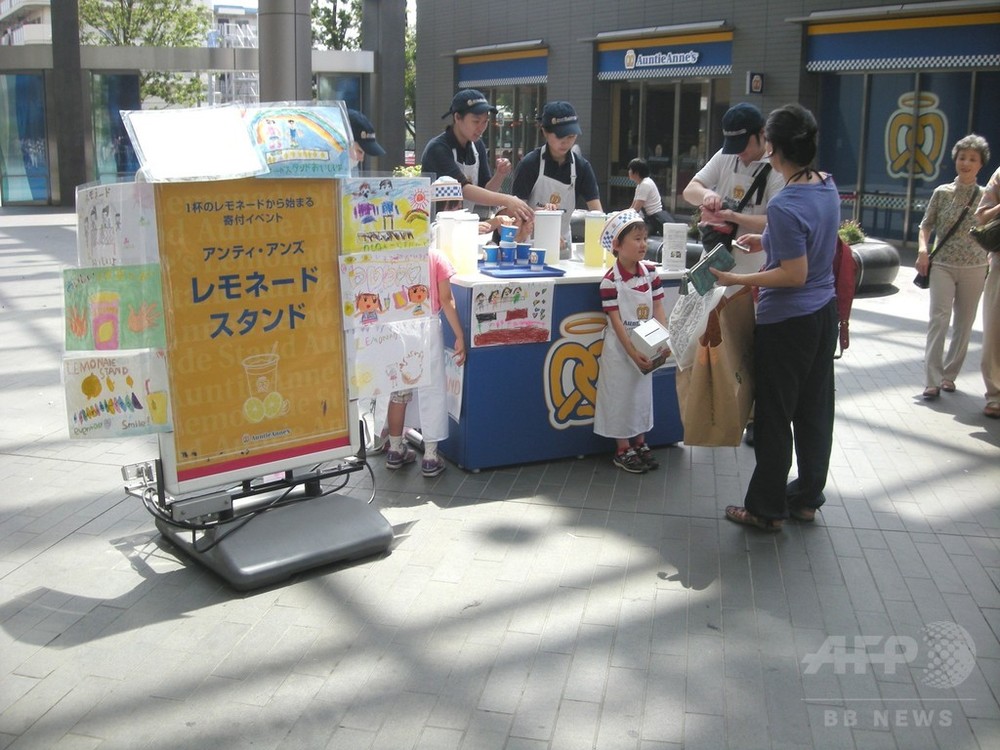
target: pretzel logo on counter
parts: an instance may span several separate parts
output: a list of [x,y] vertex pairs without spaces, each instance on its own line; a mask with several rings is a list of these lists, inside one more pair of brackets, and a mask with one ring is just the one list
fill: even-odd
[[560,325],[561,338],[554,342],[548,352],[545,364],[545,396],[549,414],[549,422],[554,429],[565,429],[569,427],[592,424],[597,390],[596,386],[599,369],[598,360],[603,348],[603,333],[607,325],[607,318],[603,313],[586,312],[568,316]]

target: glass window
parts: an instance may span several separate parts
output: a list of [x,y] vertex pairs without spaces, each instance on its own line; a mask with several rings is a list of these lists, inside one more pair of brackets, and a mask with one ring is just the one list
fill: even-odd
[[821,95],[822,109],[820,113],[818,155],[817,163],[820,168],[833,174],[839,190],[843,193],[853,193],[857,190],[858,164],[863,150],[861,142],[862,109],[864,88],[864,77],[860,75],[850,75],[836,76],[823,76],[821,84]]
[[361,77],[356,75],[338,75],[318,74],[316,78],[317,97],[318,101],[344,101],[349,108],[364,111],[361,95]]
[[6,205],[21,203],[48,202],[51,196],[48,163],[44,82],[42,74],[19,74],[15,75],[0,75],[0,185],[0,202]]
[[609,181],[607,193],[610,202],[604,208],[609,211],[619,209],[631,204],[634,192],[634,185],[627,176],[627,168],[629,161],[639,155],[639,110],[641,98],[640,84],[630,82],[616,83],[613,90],[610,130],[611,134]]
[[1000,105],[1000,96],[996,96],[1000,88],[1000,72],[980,72],[975,75],[975,103],[971,131],[985,136],[990,144],[991,155],[990,162],[985,165],[979,176],[978,182],[983,185],[1000,165]]
[[[845,219],[855,210],[864,229],[872,236],[914,242],[926,204],[935,187],[956,178],[951,150],[955,142],[972,131],[993,142],[991,161],[980,174],[980,183],[984,183],[1000,161],[997,149],[1000,99],[994,95],[1000,83],[1000,72],[948,72],[861,74],[833,74],[822,76],[821,94],[819,166],[833,172],[844,199]],[[866,80],[869,86],[867,123],[862,123]],[[856,195],[859,205],[856,210],[850,194]]]
[[92,109],[96,174],[93,178],[102,183],[115,182],[134,176],[139,165],[120,114],[122,110],[141,110],[138,74],[92,74]]
[[915,77],[912,73],[873,75],[871,81],[867,129],[869,134],[867,148],[863,158],[864,170],[864,181],[861,187],[860,222],[867,233],[882,237],[902,237],[903,218],[906,205],[910,169],[913,152],[906,143],[916,135],[912,131],[916,100],[914,96]]
[[[648,162],[651,177],[659,189],[667,211],[676,212],[679,204],[685,206],[680,194],[697,171],[707,160],[711,146],[709,101],[711,96],[711,83],[707,81],[653,81],[649,82],[622,82],[614,86],[611,131],[612,144],[609,183],[610,210],[620,208],[632,203],[635,186],[628,176],[628,165],[632,158],[641,157]],[[728,95],[728,85],[717,88]]]
[[[488,89],[482,92],[499,109],[483,138],[490,158],[491,171],[498,157],[508,158],[515,167],[524,155],[541,144],[544,140],[537,125],[537,118],[544,103],[545,86],[511,86]],[[513,181],[513,170],[500,188],[500,192],[509,192]]]

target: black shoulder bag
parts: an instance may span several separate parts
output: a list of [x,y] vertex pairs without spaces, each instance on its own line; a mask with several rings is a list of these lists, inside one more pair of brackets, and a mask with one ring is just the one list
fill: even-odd
[[[738,225],[732,222],[726,222],[727,228],[721,230],[715,225],[700,225],[699,229],[701,242],[706,252],[710,252],[719,244],[724,245],[729,251],[735,238]],[[750,187],[741,200],[733,210],[740,214],[754,195],[758,193],[757,204],[763,199],[766,179],[772,168],[771,163],[762,165]]]

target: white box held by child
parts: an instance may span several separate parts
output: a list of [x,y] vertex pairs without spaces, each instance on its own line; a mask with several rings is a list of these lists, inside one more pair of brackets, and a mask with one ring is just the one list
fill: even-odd
[[633,344],[639,352],[652,361],[654,366],[644,372],[649,372],[661,366],[671,354],[668,339],[667,329],[654,318],[645,321],[630,330],[629,334]]

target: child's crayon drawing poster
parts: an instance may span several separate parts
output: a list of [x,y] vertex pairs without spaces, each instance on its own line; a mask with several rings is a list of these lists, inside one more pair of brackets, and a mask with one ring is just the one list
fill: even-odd
[[427,249],[416,250],[369,252],[340,256],[341,284],[343,291],[343,318],[346,329],[433,316],[430,303],[429,268]]
[[63,360],[63,380],[66,402],[70,438],[100,439],[171,431],[172,423],[164,350],[140,350],[132,352],[107,354],[95,353],[66,355]]
[[546,342],[551,339],[551,316],[553,292],[553,283],[549,281],[532,281],[517,280],[508,282],[475,284],[472,289],[472,315],[470,326],[473,347]]
[[63,270],[65,311],[65,347],[67,351],[136,349],[151,347],[164,348],[166,340],[162,308],[161,271],[159,264],[112,266]]
[[351,168],[349,147],[351,138],[346,112],[339,106],[318,106],[283,104],[249,108],[243,113],[253,142],[270,170],[264,177],[348,177]]
[[400,249],[427,248],[430,243],[429,223],[430,200],[430,183],[429,178],[377,177],[347,179],[343,181],[342,204],[343,229],[342,236],[343,253],[347,254],[368,251]]
[[440,319],[436,316],[420,320],[413,320],[359,327],[354,330],[354,350],[352,387],[359,398],[384,396],[395,391],[424,387],[435,373],[432,368],[443,358],[443,348],[440,330]]
[[455,350],[446,348],[444,361],[446,382],[446,399],[448,414],[456,422],[460,421],[463,391],[463,381],[464,365],[458,365],[455,361]]
[[79,266],[84,267],[115,266],[156,262],[158,257],[153,184],[132,182],[100,185],[86,185],[78,187],[76,193]]

